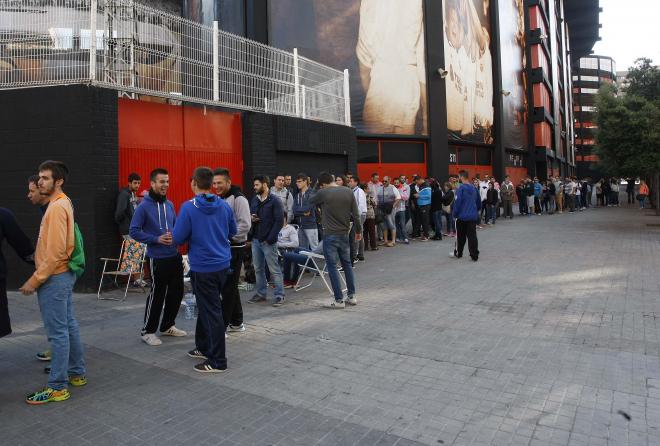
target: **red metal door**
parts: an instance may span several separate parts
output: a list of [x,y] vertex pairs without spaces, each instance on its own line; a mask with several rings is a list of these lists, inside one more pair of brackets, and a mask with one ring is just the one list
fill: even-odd
[[119,174],[120,186],[124,186],[129,172],[137,172],[142,178],[142,190],[149,189],[149,174],[155,167],[163,167],[170,172],[170,190],[168,197],[178,208],[182,202],[191,197],[190,178],[195,167],[203,165],[213,168],[220,167],[229,168],[234,183],[241,184],[243,171],[241,125],[240,114],[215,111],[203,108],[162,104],[124,99],[119,99]]

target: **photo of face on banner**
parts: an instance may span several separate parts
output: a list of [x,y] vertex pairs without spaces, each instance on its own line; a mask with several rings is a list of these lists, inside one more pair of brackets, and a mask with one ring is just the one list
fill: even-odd
[[492,64],[490,45],[490,33],[489,0],[445,0],[443,11],[444,16],[445,52],[446,68],[448,72],[446,80],[448,130],[452,139],[491,144],[494,142],[492,133],[494,116],[493,99]]
[[521,149],[526,148],[528,137],[527,133],[528,107],[526,92],[527,82],[525,71],[526,61],[525,52],[524,9],[524,0],[500,0],[499,5],[500,39],[502,79],[502,89],[510,93],[503,97],[503,120],[504,130],[502,136],[504,148]]
[[423,0],[269,0],[269,44],[287,50],[298,48],[299,54],[338,69],[349,68],[350,78],[351,112],[352,123],[360,133],[373,134],[427,135],[427,111]]

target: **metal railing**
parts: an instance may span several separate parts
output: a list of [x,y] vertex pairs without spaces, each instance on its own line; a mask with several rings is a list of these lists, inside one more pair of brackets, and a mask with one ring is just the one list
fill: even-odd
[[129,0],[0,0],[0,89],[80,83],[88,83],[131,93],[159,96],[179,100],[291,116],[341,124],[350,125],[350,103],[347,70],[339,71],[298,55],[297,50],[287,52],[220,30],[216,21],[212,28]]

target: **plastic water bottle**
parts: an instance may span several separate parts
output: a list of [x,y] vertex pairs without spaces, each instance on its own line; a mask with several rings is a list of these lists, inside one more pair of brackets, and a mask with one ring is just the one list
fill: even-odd
[[191,293],[187,293],[184,298],[184,318],[187,320],[191,320],[196,318],[197,316],[196,300],[194,295]]

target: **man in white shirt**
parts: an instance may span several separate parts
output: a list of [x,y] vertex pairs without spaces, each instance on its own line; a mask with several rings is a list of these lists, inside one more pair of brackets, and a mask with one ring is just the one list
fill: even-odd
[[[485,175],[483,180],[479,180],[479,193],[482,204],[481,211],[481,216],[482,218],[485,214],[485,210],[486,206],[487,195],[489,180],[489,176]],[[479,178],[478,175],[477,178]]]
[[[395,218],[396,210],[401,199],[401,196],[397,188],[390,184],[390,176],[384,176],[382,184],[377,191],[379,201],[378,202],[379,209],[383,214],[384,219],[382,223],[383,231],[383,236],[386,246],[391,247],[395,245],[396,237],[396,229]],[[388,241],[388,231],[391,238]]]
[[364,254],[364,239],[362,238],[358,241],[355,240],[355,225],[359,224],[362,228],[366,220],[367,208],[366,193],[359,187],[360,179],[353,175],[349,180],[349,186],[352,190],[357,203],[360,216],[360,222],[354,222],[354,226],[351,230],[351,237],[350,239],[353,244],[352,254],[356,254],[351,258],[355,261],[365,261]]

